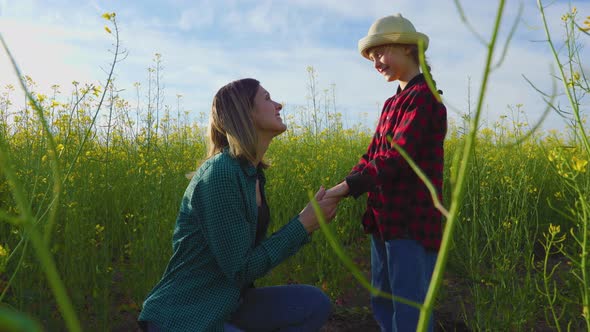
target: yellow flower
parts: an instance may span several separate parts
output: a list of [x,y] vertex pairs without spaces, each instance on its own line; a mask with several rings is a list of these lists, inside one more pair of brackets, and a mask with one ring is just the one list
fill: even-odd
[[100,16],[107,20],[111,21],[115,16],[116,14],[113,12],[109,13],[107,12]]
[[578,81],[580,79],[580,75],[579,72],[574,72],[573,77],[572,75],[572,80],[574,81]]
[[105,26],[104,28],[107,33],[111,34],[113,32],[108,28],[110,27]]
[[557,235],[560,231],[560,227],[561,226],[557,225],[550,224],[549,229],[549,233],[553,236]]
[[8,261],[8,250],[1,246],[0,244],[0,273],[1,275],[4,271],[6,267],[6,265]]
[[572,166],[573,170],[577,171],[582,173],[585,172],[585,168],[589,161],[581,159],[576,156],[573,156],[572,159]]
[[37,99],[39,103],[43,103],[46,98],[46,95],[42,94],[37,94]]
[[98,97],[101,92],[102,92],[101,88],[97,86],[93,86],[92,89],[92,94],[96,97]]

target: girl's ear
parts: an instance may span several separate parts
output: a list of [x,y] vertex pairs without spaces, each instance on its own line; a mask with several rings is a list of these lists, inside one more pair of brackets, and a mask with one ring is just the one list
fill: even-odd
[[404,45],[404,54],[408,56],[411,56],[413,51],[413,46]]

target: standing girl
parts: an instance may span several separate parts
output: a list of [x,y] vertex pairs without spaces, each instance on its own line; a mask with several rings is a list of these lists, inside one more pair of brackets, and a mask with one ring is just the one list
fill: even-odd
[[[382,291],[420,303],[424,300],[442,238],[442,216],[433,203],[428,189],[392,145],[397,144],[408,154],[432,181],[442,202],[443,169],[444,159],[443,144],[447,128],[446,107],[436,99],[420,71],[417,44],[421,39],[426,50],[428,46],[429,37],[417,31],[409,20],[398,14],[378,19],[370,28],[367,36],[359,41],[358,46],[362,56],[373,62],[375,68],[388,82],[399,81],[395,95],[386,100],[374,135],[367,151],[343,182],[328,191],[325,197],[359,196],[368,192],[366,209],[362,221],[365,231],[371,234],[371,273],[372,285]],[[415,331],[419,315],[419,309],[381,297],[372,297],[371,302],[374,315],[383,331]],[[433,326],[431,317],[430,331]]]

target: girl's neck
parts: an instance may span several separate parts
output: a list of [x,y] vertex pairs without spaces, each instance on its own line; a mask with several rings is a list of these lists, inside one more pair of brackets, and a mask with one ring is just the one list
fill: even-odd
[[408,83],[415,77],[420,74],[420,71],[418,67],[416,67],[414,68],[398,79],[400,88],[402,90],[404,90]]

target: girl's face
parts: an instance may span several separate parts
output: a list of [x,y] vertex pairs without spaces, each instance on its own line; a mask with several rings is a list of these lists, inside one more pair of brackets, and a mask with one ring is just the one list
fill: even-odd
[[254,101],[254,111],[252,115],[254,124],[259,134],[269,134],[273,137],[282,133],[288,128],[283,122],[280,113],[282,105],[272,100],[269,93],[261,86],[259,86]]
[[408,82],[413,76],[417,66],[411,57],[411,52],[409,48],[402,45],[383,45],[372,48],[369,52],[369,58],[373,61],[375,69],[390,82],[398,80]]

